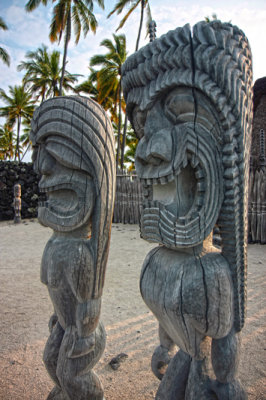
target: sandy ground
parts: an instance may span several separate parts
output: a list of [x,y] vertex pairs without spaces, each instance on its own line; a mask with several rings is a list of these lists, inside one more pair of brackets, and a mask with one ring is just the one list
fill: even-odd
[[[17,226],[10,222],[0,222],[0,400],[40,400],[46,398],[53,385],[48,376],[42,361],[42,352],[49,333],[47,323],[53,310],[46,287],[40,283],[39,277],[40,261],[44,247],[51,234],[51,230],[40,226],[36,220],[27,220]],[[153,246],[140,239],[137,225],[129,225],[113,224],[111,246],[103,298],[102,317],[107,333],[107,343],[104,355],[96,367],[96,371],[104,384],[106,400],[146,400],[154,398],[159,382],[150,371],[150,360],[153,350],[158,345],[156,321],[143,302],[139,293],[138,285],[141,266],[145,255]],[[249,260],[248,283],[248,315],[243,335],[239,374],[248,394],[249,400],[259,400],[266,399],[265,375],[266,333],[265,320],[266,298],[265,283],[266,246],[250,245],[248,249]],[[118,370],[114,371],[108,364],[111,358],[122,352],[128,354],[128,358],[123,362]]]

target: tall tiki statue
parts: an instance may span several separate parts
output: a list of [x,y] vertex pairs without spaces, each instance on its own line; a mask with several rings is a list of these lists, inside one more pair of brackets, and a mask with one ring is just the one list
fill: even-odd
[[[250,136],[252,112],[252,77],[251,54],[248,42],[242,31],[228,23],[215,22],[200,22],[191,29],[189,25],[174,30],[150,43],[128,58],[123,67],[123,88],[129,116],[139,141],[136,154],[136,168],[144,188],[144,201],[141,219],[141,237],[160,244],[147,255],[143,265],[140,283],[141,293],[145,302],[159,321],[159,344],[152,357],[152,370],[161,381],[156,397],[159,400],[237,400],[246,398],[245,392],[236,377],[240,350],[240,332],[244,324],[246,303],[246,240],[247,186]],[[215,226],[219,228],[221,239],[221,248],[213,247],[212,232]],[[171,358],[176,344],[180,350]]]
[[113,134],[110,121],[101,107],[90,99],[78,97],[58,97],[45,102],[35,111],[32,124],[31,138],[34,150],[33,159],[35,168],[41,176],[39,186],[40,192],[46,194],[46,199],[39,204],[38,217],[41,224],[52,228],[54,232],[44,250],[41,266],[41,280],[48,288],[55,312],[49,323],[51,333],[44,351],[44,363],[55,385],[47,399],[66,400],[103,400],[103,389],[99,379],[92,369],[102,355],[105,345],[105,330],[99,319],[106,264],[108,255],[114,198],[115,168]]

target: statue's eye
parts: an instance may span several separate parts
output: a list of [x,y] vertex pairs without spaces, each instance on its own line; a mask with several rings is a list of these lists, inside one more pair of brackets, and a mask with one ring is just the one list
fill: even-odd
[[147,113],[146,111],[142,111],[136,106],[133,111],[132,116],[132,121],[134,130],[138,139],[141,139],[144,135],[144,129],[146,118]]
[[167,96],[164,103],[164,111],[169,120],[175,123],[178,116],[178,112],[179,112],[177,105],[178,99],[174,95],[170,93],[171,94]]
[[194,100],[193,94],[191,89],[185,90],[183,88],[179,88],[174,90],[167,95],[164,101],[164,112],[168,119],[174,123],[178,121],[186,120],[190,120],[194,118],[195,109]]

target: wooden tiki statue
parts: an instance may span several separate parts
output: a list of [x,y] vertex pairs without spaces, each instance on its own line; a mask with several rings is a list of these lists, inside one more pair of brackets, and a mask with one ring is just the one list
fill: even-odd
[[50,99],[43,103],[34,113],[31,135],[34,151],[33,155],[34,167],[41,176],[38,189],[47,197],[39,203],[38,218],[41,224],[52,228],[54,232],[44,250],[41,267],[41,280],[48,288],[55,312],[49,323],[51,333],[44,351],[44,360],[47,370],[55,385],[47,399],[80,400],[103,400],[103,389],[99,379],[92,369],[102,355],[105,345],[105,330],[99,319],[106,264],[108,256],[115,187],[115,167],[113,133],[110,121],[101,107],[89,98],[74,96]]
[[[147,255],[142,268],[140,286],[143,299],[159,321],[159,344],[152,357],[152,370],[161,381],[156,398],[163,400],[234,400],[247,398],[236,376],[239,357],[240,333],[245,319],[246,297],[246,259],[247,185],[249,162],[249,148],[252,113],[252,79],[251,54],[248,42],[242,31],[228,23],[215,22],[200,22],[191,29],[189,25],[174,30],[150,43],[128,58],[123,67],[123,88],[129,116],[139,141],[136,153],[136,169],[144,187],[144,202],[140,225],[142,238],[160,244]],[[219,228],[221,239],[221,248],[213,247],[212,232],[216,224]],[[179,346],[179,351],[171,358],[175,345]]]

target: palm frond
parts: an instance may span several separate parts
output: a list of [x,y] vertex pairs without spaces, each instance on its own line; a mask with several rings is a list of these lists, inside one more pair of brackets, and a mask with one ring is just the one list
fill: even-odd
[[3,30],[8,30],[8,28],[2,17],[0,17],[0,28]]
[[137,7],[139,4],[141,0],[138,0],[129,10],[120,22],[120,23],[117,29],[115,30],[117,31],[122,28],[127,20],[131,14]]
[[123,10],[126,5],[127,7],[127,5],[132,3],[132,0],[119,0],[115,5],[113,10],[108,14],[107,18],[108,18],[115,13],[117,13],[119,15]]
[[10,57],[7,52],[6,50],[1,47],[0,48],[0,58],[6,65],[10,66]]
[[26,3],[25,8],[27,12],[30,12],[36,9],[41,3],[46,6],[48,1],[49,0],[30,0]]

